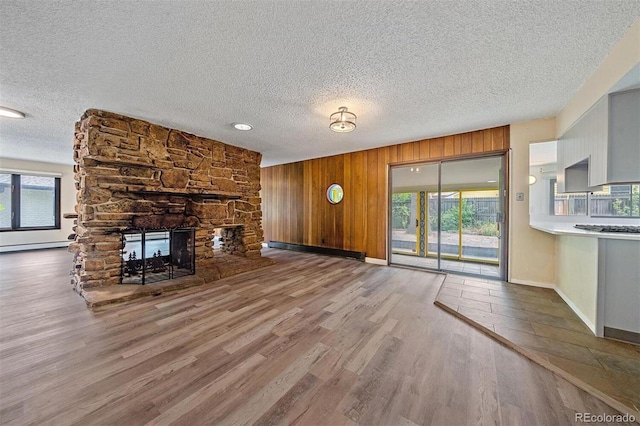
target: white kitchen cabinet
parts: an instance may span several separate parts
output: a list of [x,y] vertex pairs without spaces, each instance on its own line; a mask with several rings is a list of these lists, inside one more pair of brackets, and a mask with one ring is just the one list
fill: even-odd
[[606,183],[619,183],[640,182],[640,89],[610,94],[609,109],[609,136]]
[[557,157],[558,161],[557,178],[559,192],[583,192],[596,190],[603,184],[640,182],[640,88],[604,96],[588,111],[559,139]]

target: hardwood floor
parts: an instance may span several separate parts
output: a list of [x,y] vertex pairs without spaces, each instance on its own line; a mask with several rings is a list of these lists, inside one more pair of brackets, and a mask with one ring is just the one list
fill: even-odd
[[276,265],[218,281],[210,285],[89,310],[67,282],[71,256],[62,249],[0,255],[0,424],[111,424],[116,425],[173,424],[292,424],[305,425],[374,424],[397,425],[521,424],[562,425],[573,423],[575,412],[616,414],[615,410],[432,304],[444,276],[425,272],[370,265],[351,260],[265,248],[264,254],[276,260]]
[[526,356],[555,371],[587,390],[605,399],[610,398],[614,407],[634,414],[640,420],[640,346],[596,337],[554,290],[548,289],[514,285],[502,282],[460,276],[448,275],[437,296],[437,304],[518,350]]

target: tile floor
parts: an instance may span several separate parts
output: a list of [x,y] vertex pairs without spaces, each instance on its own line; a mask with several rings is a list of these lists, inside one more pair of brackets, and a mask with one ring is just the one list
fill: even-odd
[[581,383],[594,388],[636,414],[640,411],[640,346],[596,337],[560,297],[554,290],[449,274],[443,283],[436,299],[436,304],[515,349],[519,352],[555,372],[566,373],[579,381],[572,382],[588,391]]

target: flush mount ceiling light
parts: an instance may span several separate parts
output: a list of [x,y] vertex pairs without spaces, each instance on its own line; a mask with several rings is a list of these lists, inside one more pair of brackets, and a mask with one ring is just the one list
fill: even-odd
[[247,131],[252,130],[252,126],[248,124],[244,123],[233,123],[233,127],[238,130],[243,131]]
[[330,119],[330,129],[335,132],[339,132],[344,133],[353,131],[356,127],[356,115],[348,111],[347,107],[340,107],[337,112],[331,114]]
[[529,185],[535,184],[537,180],[537,178],[535,176],[531,175],[529,175],[528,182],[529,180]]
[[0,107],[0,116],[4,117],[13,118],[24,118],[25,114],[19,111],[4,107]]

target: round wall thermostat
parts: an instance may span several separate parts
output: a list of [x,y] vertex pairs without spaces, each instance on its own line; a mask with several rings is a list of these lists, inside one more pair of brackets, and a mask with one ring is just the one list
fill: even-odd
[[328,187],[326,194],[328,201],[332,204],[337,204],[341,202],[343,198],[344,194],[343,188],[338,184],[333,184]]

